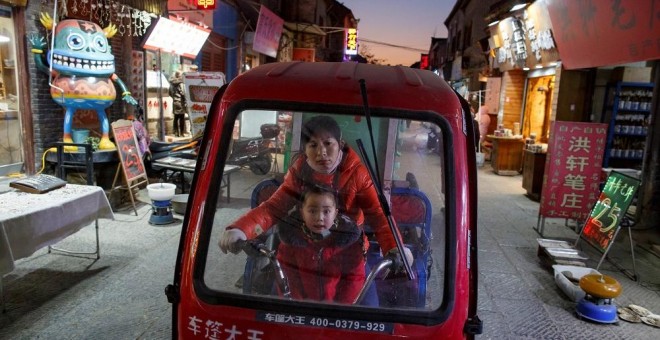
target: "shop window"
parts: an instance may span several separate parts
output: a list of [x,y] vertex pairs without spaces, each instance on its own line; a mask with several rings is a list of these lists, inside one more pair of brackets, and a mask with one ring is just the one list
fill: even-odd
[[226,73],[226,55],[227,39],[212,32],[207,41],[204,45],[201,51],[201,66],[203,71],[217,71]]
[[0,5],[0,176],[2,176],[20,171],[23,161],[23,145],[21,131],[19,91],[16,72],[16,43],[13,19],[11,15],[12,11],[10,7]]

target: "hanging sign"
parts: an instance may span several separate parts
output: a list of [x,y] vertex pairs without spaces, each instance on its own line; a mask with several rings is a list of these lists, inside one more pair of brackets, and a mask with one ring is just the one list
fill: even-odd
[[271,57],[276,58],[284,24],[284,20],[271,11],[266,7],[262,5],[260,9],[258,20],[253,43],[253,50]]
[[590,203],[595,201],[599,191],[600,177],[605,146],[607,128],[607,124],[560,121],[555,121],[552,126],[545,171],[539,215],[544,217],[573,219],[581,221],[585,221],[589,213]]
[[605,252],[614,238],[622,220],[631,203],[640,184],[639,180],[612,170],[599,197],[582,231],[582,237],[594,246],[603,252]]
[[348,55],[357,55],[358,53],[357,33],[357,29],[355,28],[348,28],[346,31],[346,43],[345,54]]
[[210,34],[210,30],[197,25],[182,21],[172,20],[162,17],[160,17],[149,33],[143,44],[144,49],[172,53],[193,59],[196,58],[199,52]]
[[660,4],[656,1],[590,1],[555,0],[546,2],[554,33],[554,37],[561,56],[562,66],[568,69],[588,68],[609,65],[616,65],[625,63],[660,59],[660,45],[659,41],[660,23]]

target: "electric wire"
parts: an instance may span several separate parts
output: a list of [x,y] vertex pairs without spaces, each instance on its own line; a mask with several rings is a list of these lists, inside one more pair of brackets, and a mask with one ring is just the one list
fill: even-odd
[[407,46],[400,45],[379,41],[361,37],[358,39],[363,42],[380,45],[396,48],[404,49],[410,51],[415,52],[419,52],[424,53],[429,51],[428,49],[424,49]]

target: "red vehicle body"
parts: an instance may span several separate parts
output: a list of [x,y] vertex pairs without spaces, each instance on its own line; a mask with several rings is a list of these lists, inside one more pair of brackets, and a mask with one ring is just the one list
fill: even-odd
[[[263,339],[340,338],[363,339],[385,338],[464,339],[480,333],[481,323],[476,314],[477,287],[476,172],[474,139],[471,116],[465,102],[439,77],[430,71],[399,67],[349,63],[313,63],[292,62],[267,64],[256,68],[238,77],[220,89],[212,104],[200,150],[182,231],[173,284],[167,287],[166,293],[173,306],[173,337],[184,339],[207,338]],[[442,269],[432,278],[441,281],[426,291],[427,306],[385,309],[294,301],[249,294],[233,293],[230,288],[211,288],[209,276],[220,276],[230,271],[229,265],[212,265],[217,251],[217,235],[221,230],[217,219],[233,212],[232,203],[220,208],[219,190],[223,167],[227,159],[235,124],[239,113],[257,109],[277,112],[279,118],[288,112],[332,113],[347,119],[343,127],[368,137],[370,132],[361,128],[366,118],[363,114],[367,109],[381,122],[379,138],[383,140],[383,146],[386,168],[396,170],[396,157],[393,152],[396,125],[411,119],[422,132],[430,125],[442,131],[443,156],[439,161],[443,169],[440,180],[442,209],[434,209],[435,215],[446,225],[434,239],[441,244],[434,252],[435,265]],[[368,109],[364,104],[359,82],[362,78],[366,82]],[[417,151],[421,157],[437,157],[437,153]],[[420,169],[415,174],[419,178],[432,170]],[[297,127],[294,114],[293,131]],[[425,138],[421,133],[413,138]],[[232,275],[232,284],[238,276]],[[431,189],[420,186],[421,191]]]

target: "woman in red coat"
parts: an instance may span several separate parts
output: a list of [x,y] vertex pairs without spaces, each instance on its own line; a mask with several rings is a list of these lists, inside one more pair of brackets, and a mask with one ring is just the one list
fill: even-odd
[[278,225],[280,243],[278,247],[277,257],[287,278],[292,298],[301,300],[305,299],[319,301],[351,304],[359,294],[366,278],[365,271],[365,249],[361,231],[354,222],[344,215],[338,214],[336,193],[329,186],[311,186],[302,193],[300,208]]
[[[305,123],[301,132],[301,139],[305,154],[295,160],[285,176],[283,183],[270,198],[229,225],[220,237],[219,246],[225,254],[228,250],[236,254],[240,251],[236,243],[240,240],[252,239],[267,230],[287,216],[289,212],[299,203],[300,196],[306,186],[313,184],[322,184],[330,186],[338,191],[338,204],[339,212],[346,215],[360,227],[365,223],[373,229],[383,253],[396,252],[396,244],[388,226],[387,219],[382,211],[374,185],[365,166],[361,162],[356,153],[343,142],[340,128],[334,119],[328,116],[315,116]],[[404,247],[406,257],[411,264],[414,258],[409,249]]]

